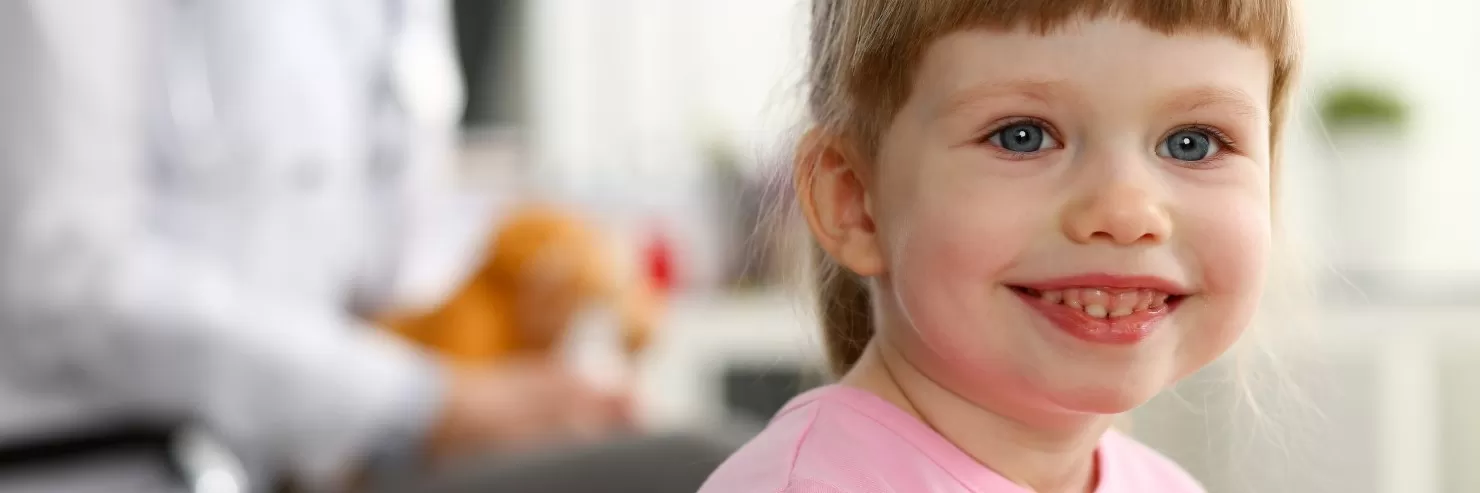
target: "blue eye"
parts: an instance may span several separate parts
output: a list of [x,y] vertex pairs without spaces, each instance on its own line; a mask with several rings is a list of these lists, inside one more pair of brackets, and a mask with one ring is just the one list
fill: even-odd
[[1190,162],[1202,161],[1218,153],[1220,147],[1218,140],[1211,136],[1207,132],[1194,129],[1186,129],[1175,132],[1158,145],[1157,154],[1160,156]]
[[1057,147],[1057,143],[1049,133],[1039,124],[1023,122],[1009,125],[991,134],[988,139],[989,143],[1008,151],[1016,153],[1034,153],[1045,149]]

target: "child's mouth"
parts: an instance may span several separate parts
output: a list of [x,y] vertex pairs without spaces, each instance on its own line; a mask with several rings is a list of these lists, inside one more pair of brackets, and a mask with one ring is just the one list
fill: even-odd
[[1021,299],[1060,328],[1080,339],[1091,342],[1117,344],[1132,344],[1143,340],[1150,335],[1155,325],[1184,301],[1188,296],[1171,294],[1155,289],[1144,289],[1093,287],[1075,287],[1059,289],[1038,289],[1021,286],[1009,286]]
[[1102,319],[1112,319],[1130,316],[1136,313],[1159,309],[1179,302],[1186,296],[1170,294],[1151,289],[1070,288],[1066,289],[1041,290],[1018,286],[1008,286],[1013,290],[1025,295],[1035,297],[1049,304],[1059,304],[1084,311],[1090,317]]

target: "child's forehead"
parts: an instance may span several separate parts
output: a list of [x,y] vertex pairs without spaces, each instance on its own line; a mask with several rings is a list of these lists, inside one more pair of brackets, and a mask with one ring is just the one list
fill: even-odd
[[1271,60],[1284,65],[1298,56],[1290,0],[1040,0],[1028,2],[1001,0],[933,0],[926,2],[909,2],[905,8],[899,0],[863,0],[856,2],[842,2],[852,14],[845,23],[853,26],[833,33],[843,35],[841,59],[853,59],[851,65],[862,72],[873,73],[878,69],[867,68],[881,64],[907,68],[917,65],[927,49],[943,38],[964,31],[983,31],[1026,36],[1049,36],[1107,22],[1131,24],[1164,36],[1213,36],[1237,40],[1264,49]]
[[[1168,59],[1146,61],[1154,63],[1198,63],[1195,57],[1204,56],[1203,46],[1210,44],[1234,46],[1260,51],[1271,62],[1277,55],[1265,45],[1225,29],[1194,27],[1162,29],[1135,19],[1113,16],[1085,17],[1050,29],[1038,30],[1022,26],[1008,28],[968,25],[933,34],[915,53],[917,63],[931,56],[950,54],[972,45],[990,44],[1002,56],[1018,56],[1020,62],[1032,62],[1034,57],[1042,58],[1046,55],[1092,62],[1127,49],[1144,50],[1155,49]],[[1134,58],[1125,58],[1120,63],[1138,60]]]
[[914,90],[938,113],[950,113],[992,100],[1015,99],[1027,104],[1091,104],[1108,97],[1155,99],[1156,104],[1192,106],[1217,103],[1245,113],[1262,113],[1267,105],[1272,63],[1264,50],[1227,36],[1212,34],[1161,34],[1125,21],[1107,20],[1045,34],[980,30],[961,31],[942,38],[925,53],[915,75]]

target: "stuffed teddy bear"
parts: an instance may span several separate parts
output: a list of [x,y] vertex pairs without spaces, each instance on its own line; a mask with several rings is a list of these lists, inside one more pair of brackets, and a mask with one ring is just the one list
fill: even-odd
[[616,256],[597,230],[572,213],[553,206],[533,205],[514,211],[495,233],[487,248],[483,265],[441,307],[424,314],[392,318],[385,323],[399,334],[457,362],[474,365],[495,363],[512,358],[554,358],[568,338],[578,315],[591,310],[608,310],[618,322],[623,350],[630,359],[647,346],[660,306],[651,282],[640,276],[623,276],[615,263]]

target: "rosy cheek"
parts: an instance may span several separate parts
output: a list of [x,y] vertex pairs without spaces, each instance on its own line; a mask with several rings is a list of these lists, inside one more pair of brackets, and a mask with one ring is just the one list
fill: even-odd
[[938,284],[991,284],[1001,268],[1013,259],[1027,235],[1018,230],[1017,215],[993,204],[965,197],[936,196],[917,200],[908,217],[900,217],[901,221],[884,240],[888,245],[890,263],[898,267],[897,275],[929,275]]
[[1202,204],[1215,205],[1190,209],[1180,232],[1185,260],[1194,261],[1200,271],[1204,300],[1195,329],[1205,335],[1192,341],[1185,349],[1188,361],[1204,362],[1227,350],[1249,325],[1257,309],[1270,247],[1271,233],[1268,209],[1255,200],[1207,200]]
[[1013,215],[979,212],[992,210],[992,205],[938,196],[917,202],[909,217],[902,217],[901,225],[891,230],[894,249],[890,258],[890,275],[904,323],[912,326],[909,337],[916,338],[939,357],[946,359],[980,359],[981,354],[965,354],[962,350],[981,351],[1000,345],[984,344],[983,338],[989,336],[982,328],[993,324],[993,297],[998,285],[1000,272],[1020,253],[1021,245],[1028,235],[1014,230],[1017,226],[1014,221],[1003,221]]
[[1222,201],[1222,207],[1208,207],[1187,228],[1186,239],[1199,259],[1209,294],[1234,297],[1252,296],[1257,294],[1269,253],[1272,234],[1268,209],[1250,201]]

